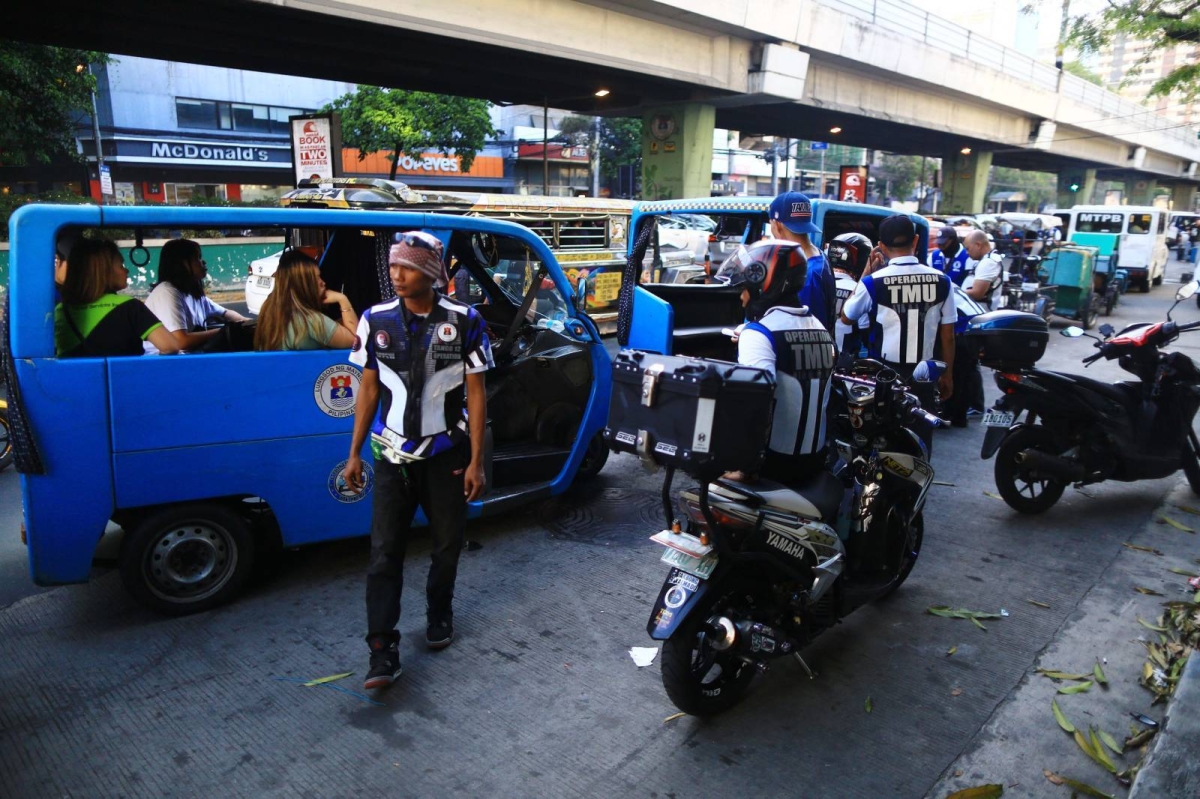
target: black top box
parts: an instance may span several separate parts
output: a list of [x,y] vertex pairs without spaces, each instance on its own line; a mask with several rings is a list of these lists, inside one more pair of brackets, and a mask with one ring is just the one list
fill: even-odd
[[1018,369],[1030,367],[1040,359],[1044,353],[1049,339],[1049,330],[1046,320],[1035,314],[1012,310],[1000,310],[978,315],[971,320],[963,334],[967,343],[978,355],[981,364],[994,369]]
[[774,379],[769,372],[724,361],[663,355],[632,350],[620,351],[613,364],[613,386],[606,440],[614,451],[634,453],[661,466],[673,466],[697,477],[712,477],[733,470],[756,471],[766,452],[773,410]]

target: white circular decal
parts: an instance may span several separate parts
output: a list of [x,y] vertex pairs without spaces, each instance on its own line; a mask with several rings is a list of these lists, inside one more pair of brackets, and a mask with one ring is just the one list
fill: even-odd
[[339,502],[347,504],[356,503],[367,497],[373,486],[374,475],[372,466],[368,462],[363,461],[363,476],[364,484],[360,490],[355,491],[344,479],[343,474],[347,461],[343,460],[335,466],[328,477],[327,486],[332,497]]
[[440,341],[447,343],[455,341],[458,336],[458,332],[455,326],[449,323],[442,323],[437,330],[437,335]]
[[686,601],[688,597],[687,590],[677,585],[671,587],[666,593],[664,597],[664,603],[667,608],[676,609],[682,606]]
[[319,410],[334,418],[342,418],[352,415],[354,411],[356,396],[361,380],[361,371],[353,366],[341,364],[330,367],[322,372],[314,384],[314,397]]

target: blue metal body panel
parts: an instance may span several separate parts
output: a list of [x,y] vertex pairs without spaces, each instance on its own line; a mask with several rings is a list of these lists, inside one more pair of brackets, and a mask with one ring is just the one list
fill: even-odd
[[628,348],[660,353],[667,355],[673,354],[672,349],[674,322],[674,311],[671,305],[667,302],[639,286],[634,289],[633,310],[633,323],[630,329]]
[[[425,229],[447,242],[453,231],[479,231],[520,239],[544,265],[561,296],[570,298],[572,287],[546,244],[526,227],[494,219],[388,211],[174,207],[28,206],[12,216],[11,337],[19,387],[47,474],[21,476],[31,576],[39,584],[78,582],[88,578],[95,547],[108,521],[118,511],[221,497],[260,497],[270,503],[287,546],[368,534],[371,502],[369,492],[355,502],[335,489],[340,464],[344,461],[354,416],[331,417],[317,404],[318,379],[327,368],[347,363],[345,351],[278,352],[56,360],[54,349],[53,241],[59,227],[258,228],[269,226],[368,229]],[[558,495],[570,486],[590,441],[607,423],[612,364],[593,321],[566,301],[567,329],[583,330],[574,338],[588,345],[594,378],[581,426],[566,464],[549,486],[528,496]],[[468,519],[488,513],[487,500],[468,505]]]

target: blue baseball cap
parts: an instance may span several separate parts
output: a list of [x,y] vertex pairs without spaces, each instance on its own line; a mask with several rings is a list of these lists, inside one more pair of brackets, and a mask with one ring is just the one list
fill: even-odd
[[770,219],[779,221],[782,225],[790,231],[797,234],[819,234],[820,230],[812,221],[812,208],[810,199],[804,194],[792,191],[784,193],[776,197],[771,203],[769,209]]

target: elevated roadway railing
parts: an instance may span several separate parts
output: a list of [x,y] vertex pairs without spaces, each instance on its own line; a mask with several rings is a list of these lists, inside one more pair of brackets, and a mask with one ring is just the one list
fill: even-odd
[[[1057,89],[1059,77],[1057,69],[968,29],[898,0],[815,0],[821,4],[878,27],[918,41],[1052,92]],[[1120,120],[1125,123],[1110,132],[1115,135],[1153,132],[1194,145],[1196,134],[1193,126],[1185,126],[1158,115],[1151,109],[1128,100],[1115,93],[1070,74],[1062,75],[1062,95],[1093,108],[1107,119],[1096,119],[1096,124]]]

